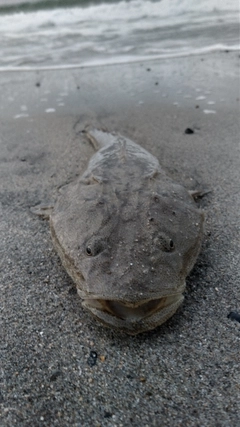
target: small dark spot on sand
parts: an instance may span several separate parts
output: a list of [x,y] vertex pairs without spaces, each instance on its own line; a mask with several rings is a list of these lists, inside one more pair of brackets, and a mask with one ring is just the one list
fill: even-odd
[[233,321],[235,320],[239,322],[240,324],[240,314],[236,312],[232,311],[227,315],[227,318]]
[[194,132],[194,130],[190,128],[186,128],[184,133],[187,134],[193,134]]
[[74,287],[71,287],[68,291],[68,292],[70,295],[74,295],[77,294],[77,288],[73,286]]
[[96,352],[91,350],[90,353],[90,355],[87,361],[87,362],[90,367],[94,367],[92,366],[96,365],[97,358],[97,354]]
[[61,375],[61,371],[57,371],[53,372],[53,373],[50,378],[51,383],[52,381],[56,381],[57,378]]
[[198,109],[199,107],[199,105],[196,105],[195,108]]
[[104,411],[104,416],[103,414],[104,418],[111,418],[112,417],[112,413],[108,412],[109,411]]
[[147,68],[146,71],[151,71],[151,68]]
[[127,374],[126,377],[127,378],[131,380],[135,378],[136,377],[132,374]]
[[78,91],[80,88],[80,86],[77,86]]
[[41,85],[41,83],[40,82],[36,82],[35,86],[38,87],[42,86]]
[[150,391],[147,391],[145,395],[148,397],[150,397],[154,394]]
[[155,81],[155,85],[158,85],[160,83],[156,82]]

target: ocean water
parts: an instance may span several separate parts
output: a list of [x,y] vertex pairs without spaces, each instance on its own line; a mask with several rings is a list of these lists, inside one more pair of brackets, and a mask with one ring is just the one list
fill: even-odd
[[122,63],[159,58],[174,57],[206,53],[218,50],[239,50],[239,4],[237,0],[141,0],[119,1],[35,0],[0,0],[0,71],[58,68],[67,68],[83,66],[92,66]]

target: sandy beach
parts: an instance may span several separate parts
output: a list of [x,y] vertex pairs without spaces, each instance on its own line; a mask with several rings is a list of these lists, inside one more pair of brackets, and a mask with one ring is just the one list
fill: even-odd
[[[226,317],[232,311],[240,312],[239,236],[240,208],[239,184],[240,172],[239,137],[240,133],[239,110],[239,52],[223,52],[214,54],[131,64],[67,70],[0,73],[0,248],[1,354],[0,423],[2,427],[79,426],[109,427],[114,426],[176,427],[183,426],[239,426],[240,420],[239,323]],[[70,182],[83,172],[95,149],[80,136],[85,124],[105,127],[128,136],[154,154],[169,175],[190,190],[198,189],[207,192],[198,204],[206,213],[205,236],[201,253],[187,283],[184,303],[172,319],[153,331],[133,337],[101,326],[82,306],[74,285],[62,266],[52,245],[48,222],[32,214],[31,206],[54,203],[60,187]],[[194,132],[185,133],[187,127]]]

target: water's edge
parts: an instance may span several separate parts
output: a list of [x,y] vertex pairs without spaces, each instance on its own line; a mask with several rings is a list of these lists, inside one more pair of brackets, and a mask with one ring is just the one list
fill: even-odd
[[95,63],[94,62],[90,63],[68,64],[47,66],[43,66],[33,67],[29,66],[11,67],[0,67],[0,72],[20,72],[18,71],[27,72],[50,71],[78,69],[111,66],[123,64],[128,64],[142,62],[164,60],[169,59],[182,58],[190,56],[206,55],[217,52],[229,52],[240,51],[240,47],[236,46],[230,47],[226,45],[214,45],[209,47],[187,52],[183,53],[175,54],[169,54],[153,56],[146,56],[123,60],[106,62],[106,61],[101,62],[99,61]]
[[0,66],[0,71],[23,71],[65,69],[84,67],[92,67],[173,58],[210,53],[216,51],[239,50],[239,26],[235,0],[230,0],[226,3],[219,4],[219,0],[203,0],[198,3],[194,0],[147,0],[93,1],[85,0],[81,2],[74,0],[33,0],[24,3],[20,0],[9,0],[8,9],[12,12],[16,6],[18,13],[1,14],[1,12],[6,5],[6,0],[0,0]]

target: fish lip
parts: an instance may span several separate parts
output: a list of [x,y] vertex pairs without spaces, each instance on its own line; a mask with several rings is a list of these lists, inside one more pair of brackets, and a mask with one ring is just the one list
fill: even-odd
[[[123,296],[117,295],[110,296],[106,294],[95,293],[90,291],[86,291],[85,289],[80,288],[80,286],[77,286],[77,290],[78,294],[83,301],[92,300],[116,301],[117,301],[130,305],[134,306],[133,307],[146,302],[159,299],[165,297],[170,297],[175,295],[179,295],[183,293],[186,287],[186,283],[184,279],[178,286],[170,287],[164,291],[156,292],[144,292],[145,296],[146,297],[140,298],[136,301],[136,295],[137,291],[130,294],[126,294]],[[138,293],[138,297],[140,294],[141,296],[144,294]]]
[[89,298],[84,298],[83,305],[91,311],[93,312],[106,313],[110,316],[132,323],[133,322],[140,321],[146,318],[150,317],[164,309],[168,308],[176,304],[183,299],[182,291],[171,295],[169,295],[158,298],[147,299],[138,301],[133,303],[133,302],[118,300],[101,299]]

